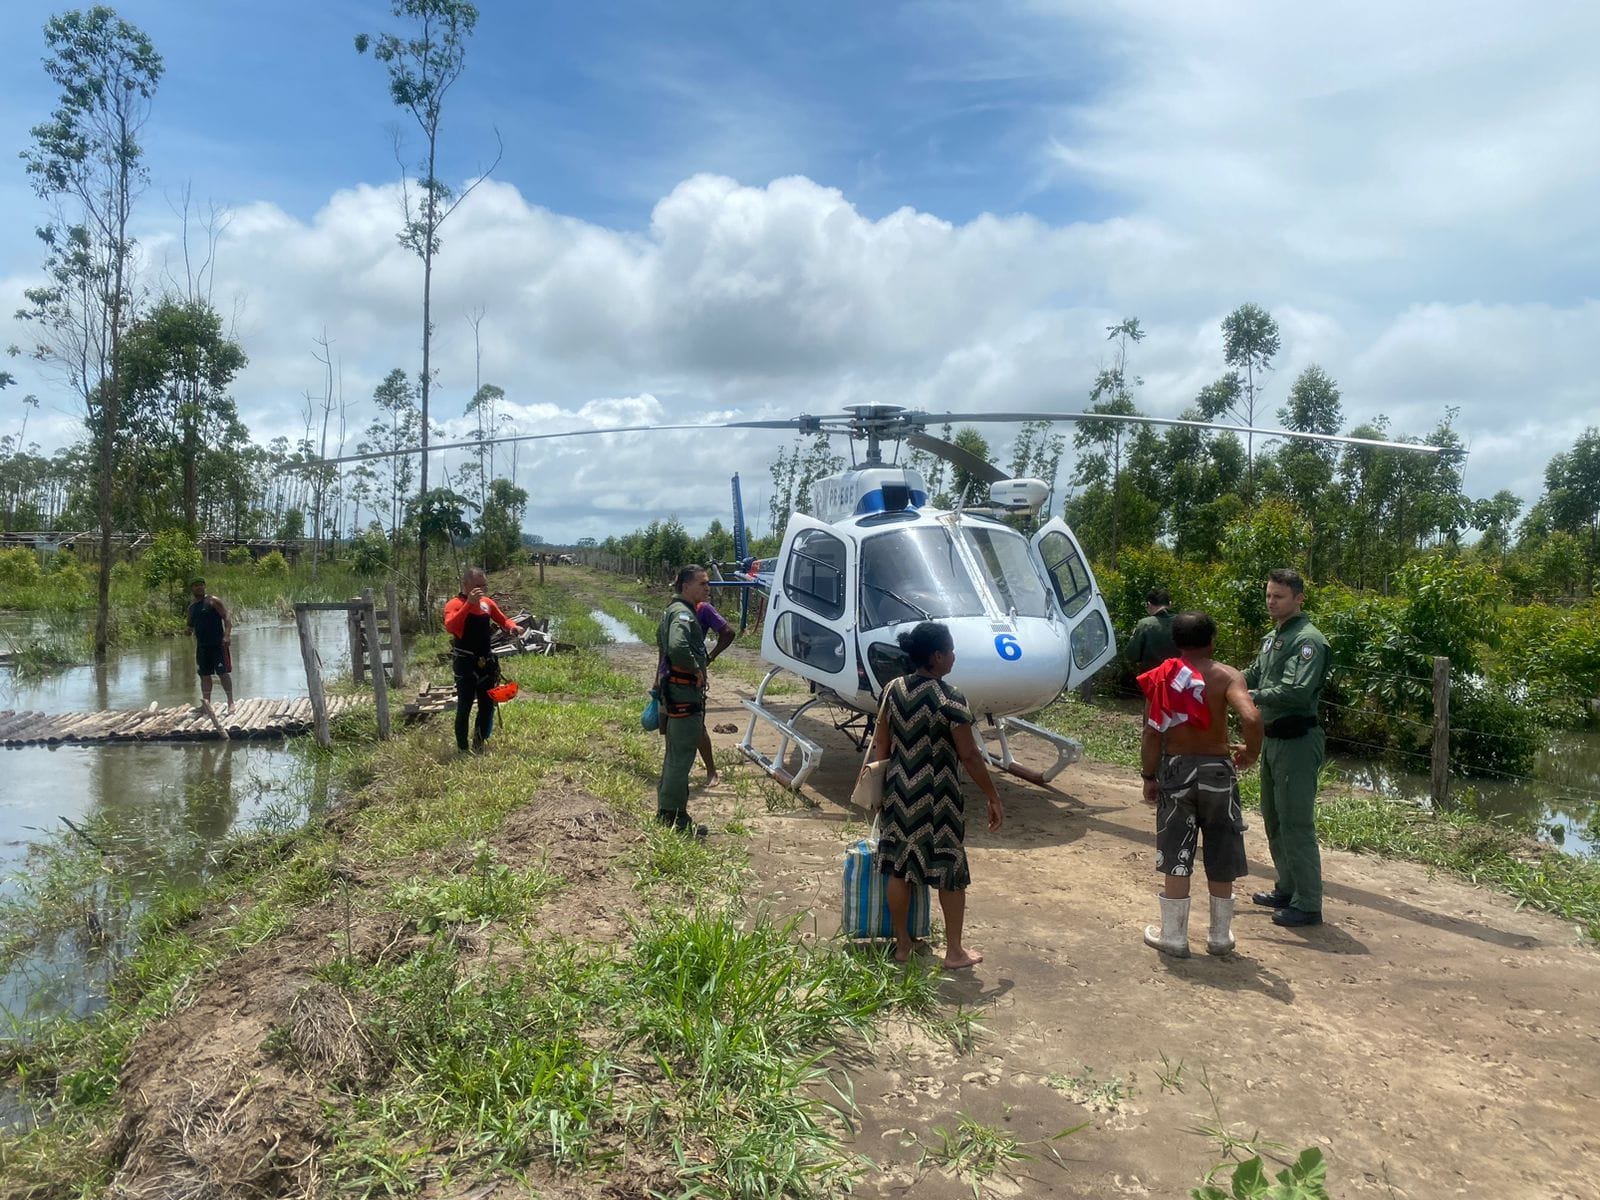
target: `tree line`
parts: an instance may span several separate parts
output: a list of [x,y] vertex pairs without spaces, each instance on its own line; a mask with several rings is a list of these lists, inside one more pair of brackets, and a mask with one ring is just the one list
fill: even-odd
[[[189,198],[183,204],[182,272],[154,280],[144,268],[133,232],[137,205],[149,181],[143,138],[166,66],[147,34],[105,5],[53,15],[44,26],[44,72],[57,90],[56,104],[21,153],[27,175],[48,216],[40,228],[44,280],[24,293],[25,343],[10,349],[42,363],[78,399],[83,415],[83,440],[46,457],[27,437],[27,421],[39,398],[24,396],[18,429],[0,434],[0,494],[6,527],[98,531],[96,654],[106,650],[113,536],[172,528],[237,537],[302,537],[309,520],[313,563],[366,519],[396,545],[404,538],[414,548],[419,607],[427,610],[429,547],[472,532],[465,513],[476,507],[489,558],[518,530],[526,493],[494,475],[488,455],[479,455],[477,470],[430,482],[427,454],[383,470],[342,471],[316,465],[345,448],[349,434],[334,353],[326,333],[317,343],[326,383],[321,396],[306,393],[303,437],[253,444],[228,390],[249,359],[211,300],[211,278],[225,215],[213,211],[198,245],[191,241]],[[380,63],[392,102],[412,119],[424,145],[412,173],[404,172],[398,241],[422,262],[420,370],[392,372],[374,397],[381,416],[354,439],[357,452],[427,445],[433,432],[432,285],[443,225],[462,200],[437,174],[445,99],[461,76],[478,9],[466,0],[391,0],[399,31],[356,34],[353,48]],[[493,430],[501,390],[479,379],[467,412],[478,417],[480,435]],[[0,370],[0,390],[15,386],[15,376]],[[470,317],[476,339],[482,311]]]

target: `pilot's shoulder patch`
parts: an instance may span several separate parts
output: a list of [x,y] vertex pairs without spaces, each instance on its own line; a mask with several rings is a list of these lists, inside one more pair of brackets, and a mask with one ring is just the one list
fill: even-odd
[[1313,643],[1307,642],[1300,647],[1300,657],[1304,660],[1309,661],[1314,657],[1316,649]]

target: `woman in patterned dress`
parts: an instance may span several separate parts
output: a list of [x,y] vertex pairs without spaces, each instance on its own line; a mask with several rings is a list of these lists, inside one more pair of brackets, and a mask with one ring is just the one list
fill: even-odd
[[907,924],[913,883],[936,886],[946,929],[946,968],[971,967],[984,957],[962,945],[966,887],[971,882],[964,842],[964,803],[956,765],[960,762],[987,797],[988,829],[998,831],[1004,818],[1002,803],[988,772],[972,727],[973,715],[960,691],[942,681],[956,662],[952,636],[947,626],[929,620],[897,638],[916,670],[887,684],[882,715],[875,732],[871,760],[889,759],[884,778],[878,857],[881,869],[887,876],[887,898],[896,941],[895,960],[905,962],[914,949]]

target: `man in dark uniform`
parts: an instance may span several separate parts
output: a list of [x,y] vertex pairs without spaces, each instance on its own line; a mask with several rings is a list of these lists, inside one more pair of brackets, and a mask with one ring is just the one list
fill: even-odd
[[657,820],[704,838],[705,826],[695,824],[688,815],[688,778],[697,753],[704,724],[707,654],[704,636],[696,611],[699,605],[710,602],[708,571],[694,564],[680,568],[675,581],[675,594],[658,622],[657,641],[659,656],[658,684],[660,688],[665,751],[658,791]]
[[1125,649],[1127,659],[1141,674],[1178,655],[1172,632],[1173,615],[1170,610],[1170,595],[1166,589],[1157,587],[1146,593],[1147,617],[1138,622]]
[[191,583],[192,602],[188,608],[187,627],[196,639],[196,660],[204,704],[210,706],[213,674],[220,678],[227,701],[226,714],[232,714],[233,694],[231,675],[231,617],[221,599],[207,593],[205,580],[197,579]]
[[1325,736],[1318,723],[1317,706],[1329,670],[1330,648],[1325,637],[1302,612],[1305,582],[1294,569],[1271,570],[1265,588],[1267,609],[1276,627],[1262,642],[1256,661],[1245,670],[1245,680],[1264,721],[1266,738],[1261,763],[1261,811],[1277,876],[1273,891],[1254,893],[1253,902],[1274,908],[1273,923],[1289,927],[1321,924],[1323,895],[1321,865],[1315,825],[1315,806],[1318,776],[1325,754]]
[[486,594],[486,575],[482,569],[474,567],[465,572],[460,592],[446,604],[443,624],[452,637],[452,665],[457,689],[455,732],[459,752],[468,752],[469,718],[474,701],[478,706],[477,720],[471,743],[471,751],[480,752],[492,730],[496,704],[487,692],[499,683],[500,675],[498,660],[491,650],[492,629],[497,625],[513,636],[520,634],[520,627],[507,617]]

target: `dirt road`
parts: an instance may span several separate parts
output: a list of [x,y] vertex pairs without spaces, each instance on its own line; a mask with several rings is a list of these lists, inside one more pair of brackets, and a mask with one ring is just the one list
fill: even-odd
[[[1239,904],[1234,955],[1169,960],[1141,944],[1143,925],[1158,921],[1150,810],[1142,804],[1135,773],[1088,763],[1069,767],[1049,790],[1002,778],[1008,821],[1000,833],[969,832],[973,875],[966,940],[987,957],[975,970],[948,975],[943,995],[982,1014],[976,1050],[961,1056],[921,1035],[886,1039],[872,1064],[852,1072],[862,1122],[856,1147],[882,1166],[862,1190],[869,1196],[971,1197],[971,1187],[917,1166],[925,1149],[964,1115],[1033,1143],[1088,1119],[1093,1125],[1055,1144],[1064,1166],[1037,1144],[1012,1178],[990,1181],[985,1195],[1182,1197],[1222,1155],[1207,1125],[1278,1144],[1284,1163],[1305,1147],[1320,1146],[1330,1163],[1330,1192],[1337,1197],[1492,1197],[1502,1200],[1600,1199],[1600,957],[1571,927],[1497,895],[1406,863],[1326,851],[1327,924],[1299,932],[1273,927],[1268,909]],[[784,909],[814,913],[819,936],[838,930],[842,848],[861,833],[861,816],[845,806],[859,759],[848,739],[822,726],[825,762],[793,809],[775,812],[731,779],[691,796],[696,816],[715,827],[747,808],[758,894]],[[714,686],[708,723],[738,725],[739,733],[712,734],[721,759],[732,761],[747,715],[738,700],[752,691],[724,677]],[[1241,892],[1270,884],[1265,838],[1257,826],[1246,835],[1254,873]],[[1198,902],[1190,934],[1202,951],[1207,921]]]

